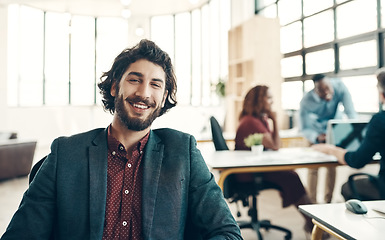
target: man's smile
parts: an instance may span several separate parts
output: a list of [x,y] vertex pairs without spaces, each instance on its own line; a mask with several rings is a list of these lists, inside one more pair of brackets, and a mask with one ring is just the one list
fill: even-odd
[[133,107],[145,110],[145,109],[149,109],[151,107],[149,106],[144,104],[136,103],[130,103]]

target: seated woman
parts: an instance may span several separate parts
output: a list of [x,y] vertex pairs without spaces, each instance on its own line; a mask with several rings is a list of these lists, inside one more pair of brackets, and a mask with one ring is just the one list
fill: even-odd
[[[384,109],[385,103],[385,68],[383,68],[378,70],[376,74],[378,82],[377,86],[379,91],[379,100],[383,107],[383,109],[372,117],[369,123],[365,137],[357,151],[353,152],[349,152],[345,149],[327,144],[321,144],[313,145],[313,148],[322,152],[336,156],[340,164],[345,164],[358,169],[363,167],[372,160],[375,153],[379,152],[382,157],[380,161],[380,169],[377,181],[374,182],[367,178],[363,178],[354,180],[356,188],[358,194],[364,198],[363,200],[385,200],[385,113]],[[342,187],[341,192],[345,200],[354,198],[349,184],[345,183]]]
[[[250,148],[245,145],[244,139],[248,137],[249,135],[257,133],[262,133],[264,134],[262,142],[265,150],[278,150],[280,145],[280,140],[276,117],[276,113],[272,109],[273,98],[268,86],[258,85],[250,90],[246,95],[243,104],[243,108],[240,115],[240,119],[238,128],[236,132],[235,143],[235,150],[250,150]],[[275,172],[266,172],[262,173],[263,180],[279,189],[282,200],[283,207],[287,207],[293,204],[297,207],[303,204],[312,204],[299,177],[295,171],[277,171]],[[243,182],[247,182],[254,181],[253,174],[239,174],[236,176],[238,181]],[[306,221],[304,229],[308,232],[310,232],[313,226],[310,218],[304,215]],[[270,118],[272,125],[272,129],[270,129],[268,122]]]

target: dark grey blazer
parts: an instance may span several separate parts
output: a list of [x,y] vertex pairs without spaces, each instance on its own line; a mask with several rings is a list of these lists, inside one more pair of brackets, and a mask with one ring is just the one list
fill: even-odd
[[[105,213],[107,181],[107,129],[97,129],[69,137],[61,137],[53,141],[51,148],[51,152],[45,160],[25,194],[19,207],[1,240],[16,239],[58,239],[69,240],[102,239]],[[151,131],[142,162],[144,170],[142,200],[142,223],[144,239],[242,239],[239,228],[231,214],[220,190],[196,146],[196,142],[193,136],[170,129],[160,129]]]

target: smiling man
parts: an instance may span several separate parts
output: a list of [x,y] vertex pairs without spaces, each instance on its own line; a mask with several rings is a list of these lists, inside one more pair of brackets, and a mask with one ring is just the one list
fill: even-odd
[[[351,96],[347,88],[339,78],[331,79],[322,74],[315,74],[312,79],[315,88],[305,94],[300,103],[299,115],[300,119],[300,129],[305,138],[312,144],[321,143],[325,143],[326,139],[327,122],[332,119],[340,119],[346,117],[352,119],[358,117],[353,104]],[[331,202],[334,189],[336,175],[336,171],[335,167],[328,167],[326,170],[326,177],[324,201],[327,203]],[[318,169],[309,169],[307,185],[310,199],[315,203],[317,202]],[[343,113],[340,109],[341,104],[344,108]]]
[[125,50],[116,57],[111,69],[103,74],[99,86],[105,110],[110,111],[114,116],[111,124],[105,129],[95,129],[88,132],[66,137],[57,138],[52,144],[51,153],[47,156],[23,197],[21,204],[1,240],[13,239],[61,239],[65,240],[106,239],[242,239],[239,229],[223,197],[221,190],[215,182],[196,146],[196,142],[193,136],[171,129],[163,129],[151,130],[151,125],[154,120],[176,105],[176,81],[170,57],[150,40],[142,40],[138,45]]

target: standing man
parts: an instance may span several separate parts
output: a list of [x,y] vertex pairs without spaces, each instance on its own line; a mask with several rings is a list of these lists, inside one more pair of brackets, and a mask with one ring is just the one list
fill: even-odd
[[[341,103],[344,108],[344,112],[349,119],[357,118],[357,114],[354,107],[349,91],[340,79],[330,79],[322,74],[317,74],[313,77],[314,89],[305,94],[300,103],[300,109],[299,113],[300,117],[300,128],[302,133],[311,144],[322,143],[326,143],[326,134],[327,122],[332,119],[340,119],[344,117],[339,108]],[[336,167],[327,168],[324,200],[327,204],[331,202],[335,183],[336,171]],[[315,203],[317,202],[318,169],[309,169],[308,180],[308,190],[310,199]]]
[[176,105],[176,81],[170,57],[151,41],[143,40],[133,48],[126,49],[116,57],[111,69],[103,74],[99,86],[103,99],[104,108],[113,114],[113,121],[106,129],[97,129],[68,137],[57,138],[52,144],[50,153],[45,160],[25,193],[18,209],[1,239],[61,239],[65,240],[106,239],[242,239],[239,229],[223,197],[222,191],[215,182],[196,146],[196,142],[193,136],[170,129],[151,130],[151,125],[154,120]]

